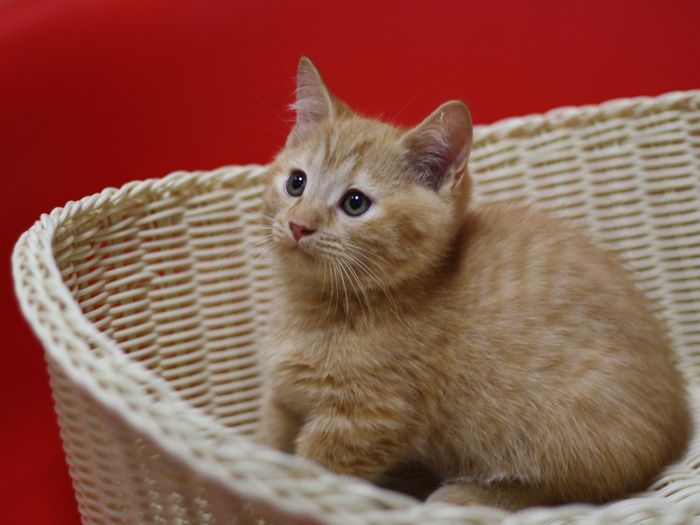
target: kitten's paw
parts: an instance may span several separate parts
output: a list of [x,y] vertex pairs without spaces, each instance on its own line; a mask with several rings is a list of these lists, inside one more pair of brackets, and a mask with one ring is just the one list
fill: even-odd
[[554,502],[540,491],[530,486],[516,483],[492,483],[483,485],[471,482],[458,481],[446,484],[439,488],[428,498],[426,502],[440,502],[461,505],[481,505],[495,507],[513,511],[533,506],[553,504]]
[[426,501],[427,503],[436,502],[448,503],[458,505],[473,505],[484,504],[478,495],[478,491],[470,489],[477,488],[473,485],[464,483],[457,483],[444,485],[431,494]]

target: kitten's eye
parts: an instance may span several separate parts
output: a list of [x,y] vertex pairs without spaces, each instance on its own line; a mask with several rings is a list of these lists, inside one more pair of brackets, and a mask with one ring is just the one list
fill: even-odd
[[290,196],[297,197],[302,196],[306,183],[306,175],[303,171],[299,170],[293,170],[287,179],[285,188],[287,192]]
[[352,191],[347,193],[342,202],[342,209],[347,214],[354,217],[361,215],[369,209],[371,205],[371,200],[359,191]]

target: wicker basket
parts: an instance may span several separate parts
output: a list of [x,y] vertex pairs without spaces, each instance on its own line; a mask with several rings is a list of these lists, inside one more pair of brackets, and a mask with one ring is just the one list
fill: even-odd
[[[197,173],[176,173],[159,180],[132,183],[66,205],[41,218],[18,242],[13,257],[14,279],[23,311],[45,348],[65,449],[82,515],[85,523],[257,523],[260,518],[276,523],[385,524],[631,522],[664,518],[678,524],[700,517],[700,439],[695,438],[684,459],[666,469],[649,490],[629,499],[599,507],[574,505],[509,514],[495,509],[423,504],[413,498],[356,480],[333,475],[303,460],[252,444],[246,437],[254,428],[261,387],[257,351],[271,289],[270,271],[257,243],[262,234],[257,215],[265,167],[247,166]],[[471,165],[477,199],[526,201],[575,221],[603,245],[617,253],[666,317],[690,386],[694,414],[700,416],[700,91],[612,101],[599,106],[559,109],[542,116],[513,119],[476,129]]]

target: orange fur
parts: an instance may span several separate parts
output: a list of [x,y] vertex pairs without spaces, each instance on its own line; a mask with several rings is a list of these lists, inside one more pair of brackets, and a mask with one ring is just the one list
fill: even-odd
[[[593,245],[583,234],[543,215],[511,207],[469,204],[470,184],[465,165],[471,139],[471,123],[465,106],[455,102],[445,104],[416,128],[405,130],[358,116],[334,98],[309,60],[302,59],[299,70],[298,121],[285,147],[272,166],[263,204],[280,287],[273,303],[266,346],[267,386],[257,440],[285,451],[295,452],[336,472],[376,480],[397,464],[412,462],[427,466],[443,483],[429,500],[493,505],[511,509],[572,501],[603,502],[641,488],[685,447],[690,427],[683,385],[663,327],[651,312],[651,306],[610,255]],[[360,190],[373,201],[367,212],[355,218],[343,213],[340,203],[349,190]],[[284,190],[288,176],[297,169],[307,176],[303,194],[294,198]],[[289,229],[291,223],[302,225],[306,233],[297,240]]]

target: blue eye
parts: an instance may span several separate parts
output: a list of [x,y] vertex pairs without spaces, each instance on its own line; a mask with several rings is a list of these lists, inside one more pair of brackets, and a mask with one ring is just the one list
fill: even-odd
[[301,196],[303,194],[306,183],[306,175],[303,171],[299,170],[293,170],[289,176],[286,181],[285,189],[290,196],[297,197]]
[[346,194],[342,202],[342,210],[348,215],[354,217],[359,216],[366,212],[370,207],[372,203],[368,197],[358,191],[351,191]]

